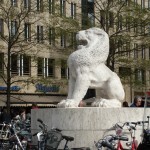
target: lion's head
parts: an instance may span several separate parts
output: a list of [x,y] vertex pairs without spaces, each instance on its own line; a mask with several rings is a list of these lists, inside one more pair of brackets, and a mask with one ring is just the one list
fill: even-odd
[[79,67],[86,66],[94,66],[103,63],[105,63],[107,59],[109,52],[109,39],[108,35],[104,30],[94,27],[86,30],[79,31],[76,36],[77,41],[79,44],[78,49],[71,54],[68,59],[68,64],[69,68],[73,66],[74,64],[76,67],[81,66]]
[[[78,49],[88,48],[89,47],[98,44],[95,42],[98,42],[100,44],[102,42],[107,42],[105,43],[109,45],[109,39],[107,34],[104,30],[94,27],[86,30],[79,31],[76,36],[76,38],[78,45]],[[102,45],[98,45],[100,46]]]

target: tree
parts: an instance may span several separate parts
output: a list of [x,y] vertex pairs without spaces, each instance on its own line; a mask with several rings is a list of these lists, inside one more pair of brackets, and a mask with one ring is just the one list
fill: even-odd
[[[146,8],[145,4],[140,5],[137,3],[130,0],[119,0],[121,1],[115,0],[107,0],[103,1],[99,0],[82,0],[82,14],[83,12],[82,19],[82,28],[85,29],[89,28],[91,26],[97,26],[101,28],[108,33],[110,40],[110,51],[109,56],[107,62],[108,67],[109,67],[113,70],[115,69],[115,65],[119,60],[120,56],[122,58],[127,56],[127,54],[132,54],[135,49],[134,44],[139,43],[142,45],[144,44],[147,48],[148,47],[149,43],[147,38],[149,38],[149,12],[150,14],[149,8]],[[93,19],[94,21],[95,19],[95,25],[94,23]],[[147,40],[143,40],[143,39],[147,39]]]
[[[57,11],[59,5],[56,2],[55,6],[51,7],[52,4],[46,1],[41,1],[36,3],[28,0],[22,0],[18,1],[14,0],[10,1],[11,0],[0,0],[0,43],[1,51],[0,58],[4,53],[5,57],[0,60],[2,65],[1,70],[0,76],[5,84],[7,88],[6,92],[7,94],[7,111],[10,112],[10,103],[11,89],[14,83],[23,82],[33,82],[33,77],[24,77],[16,78],[16,76],[21,75],[29,75],[30,73],[29,67],[30,57],[36,58],[37,54],[43,51],[44,47],[48,51],[52,48],[49,42],[49,35],[47,34],[50,28],[52,29],[56,25],[58,30],[61,26],[60,22],[63,23],[66,28],[63,29],[68,31],[69,25],[72,25],[67,17],[62,17],[61,13],[52,13]],[[18,58],[21,63],[25,63],[27,65],[17,66]],[[43,25],[45,25],[45,30],[43,29]],[[51,8],[55,8],[54,12]],[[73,25],[71,30],[74,30]],[[76,24],[74,20],[74,24]]]

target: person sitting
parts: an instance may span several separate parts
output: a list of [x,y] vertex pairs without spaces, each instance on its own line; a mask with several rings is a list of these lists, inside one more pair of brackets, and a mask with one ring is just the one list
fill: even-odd
[[129,106],[131,107],[141,107],[142,99],[140,96],[135,96],[133,103]]

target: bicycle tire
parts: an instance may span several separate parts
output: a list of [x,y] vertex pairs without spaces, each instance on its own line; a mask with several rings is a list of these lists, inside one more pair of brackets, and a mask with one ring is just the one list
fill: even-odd
[[11,150],[22,150],[22,149],[18,144],[16,149],[15,145],[14,144]]

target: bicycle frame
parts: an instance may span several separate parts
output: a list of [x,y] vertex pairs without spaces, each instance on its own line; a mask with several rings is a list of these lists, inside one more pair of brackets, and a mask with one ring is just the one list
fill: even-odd
[[118,140],[117,146],[117,150],[123,150],[123,147],[120,140]]
[[[134,135],[132,135],[132,131],[131,132],[132,128],[130,131],[131,135],[132,142],[131,143],[131,150],[136,150],[138,146],[138,143],[135,136],[135,129],[134,129],[133,128],[134,132]],[[135,123],[135,127],[136,128],[137,123],[136,125]]]
[[136,150],[138,146],[138,144],[135,139],[135,135],[134,137],[131,138],[133,138],[131,150]]

